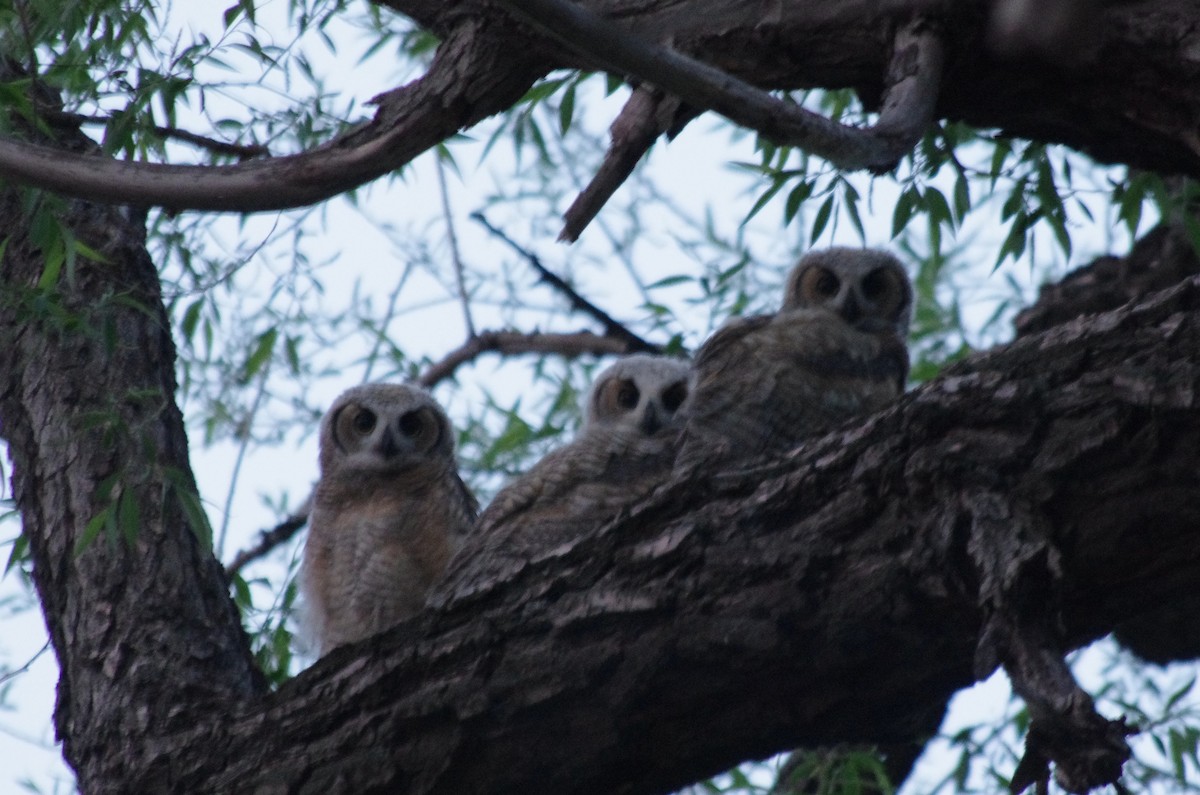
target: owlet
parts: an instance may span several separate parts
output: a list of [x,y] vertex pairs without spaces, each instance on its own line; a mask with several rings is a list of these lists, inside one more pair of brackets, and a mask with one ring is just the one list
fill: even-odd
[[502,489],[484,511],[469,542],[447,578],[447,593],[462,587],[465,574],[484,580],[572,541],[588,528],[596,527],[654,489],[668,476],[677,450],[680,408],[686,398],[689,368],[685,361],[650,355],[632,355],[619,360],[598,375],[586,398],[584,425],[572,442],[547,454],[526,473]]
[[909,368],[906,339],[912,304],[912,287],[899,260],[882,250],[834,248],[805,255],[789,274],[782,306],[777,314],[735,319],[725,324],[700,348],[695,360],[678,465],[687,468],[705,461],[743,461],[786,451],[805,438],[827,431],[854,415],[877,411],[902,393]]
[[316,486],[300,577],[307,629],[319,654],[387,629],[420,609],[432,584],[439,578],[476,517],[478,504],[456,471],[452,430],[446,414],[427,392],[415,386],[377,383],[355,386],[337,398],[322,420],[320,434],[320,478]]

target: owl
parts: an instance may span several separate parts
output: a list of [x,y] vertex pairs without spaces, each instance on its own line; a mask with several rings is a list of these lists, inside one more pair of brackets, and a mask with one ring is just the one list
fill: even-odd
[[700,349],[695,359],[678,465],[685,468],[713,460],[746,460],[787,451],[804,438],[827,431],[853,415],[877,411],[902,393],[909,368],[905,342],[912,308],[912,288],[902,265],[891,255],[880,250],[834,248],[805,255],[788,275],[782,307],[777,314],[734,319],[717,331]]
[[652,490],[669,475],[676,452],[676,443],[681,425],[679,411],[687,397],[689,368],[685,361],[641,354],[623,357],[601,373],[590,388],[584,408],[584,423],[578,435],[568,444],[547,454],[523,475],[503,488],[480,516],[474,534],[440,590],[446,594],[463,586],[465,576],[487,580],[507,567],[523,565],[525,561],[574,540],[586,530],[604,522]]
[[318,654],[382,631],[417,611],[471,526],[478,510],[476,501],[456,471],[452,429],[445,413],[427,392],[415,386],[377,383],[355,386],[336,399],[320,424],[320,477],[314,491],[310,523],[299,580],[304,607],[303,622]]

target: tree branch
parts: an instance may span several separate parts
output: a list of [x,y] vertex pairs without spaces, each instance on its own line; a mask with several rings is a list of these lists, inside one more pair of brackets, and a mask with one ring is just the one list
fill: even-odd
[[478,24],[464,23],[440,46],[427,74],[412,83],[376,98],[380,107],[374,120],[317,149],[293,155],[222,166],[178,165],[122,161],[96,155],[68,153],[59,148],[0,137],[0,178],[102,202],[184,209],[241,212],[273,210],[309,205],[337,195],[400,168],[421,153],[465,127],[511,106],[546,69],[531,57],[517,57],[496,38],[500,33],[485,35]]
[[685,106],[675,97],[665,95],[657,89],[644,84],[637,86],[610,128],[612,143],[597,174],[564,214],[564,227],[559,236],[560,241],[574,242],[620,186],[624,183],[643,156],[662,133],[672,129],[678,129],[697,114],[696,110]]
[[[259,157],[269,157],[271,153],[267,146],[259,144],[242,144],[215,139],[175,127],[160,125],[155,125],[152,129],[154,133],[165,139],[176,139],[219,154],[231,155],[243,159]],[[112,116],[100,116],[71,113],[51,108],[38,107],[37,114],[52,125],[69,127],[73,129],[85,124],[94,125],[106,125],[112,121]]]
[[417,380],[420,385],[429,388],[453,376],[459,367],[489,352],[507,356],[526,354],[556,354],[568,357],[576,357],[582,355],[618,355],[645,350],[641,348],[632,348],[627,340],[608,335],[602,336],[584,330],[574,333],[526,333],[511,331],[484,331],[470,338],[462,345],[428,368]]
[[498,0],[532,26],[618,74],[635,77],[670,92],[693,106],[712,109],[735,123],[753,129],[779,145],[792,145],[824,158],[838,168],[889,171],[918,142],[932,121],[943,69],[943,46],[928,20],[910,22],[896,33],[887,78],[887,94],[877,125],[869,128],[851,128],[785,101],[727,73],[678,52],[647,42],[633,32],[567,0]]
[[[335,651],[263,702],[197,713],[190,727],[172,737],[154,780],[171,789],[197,791],[289,786],[360,791],[643,793],[669,791],[742,761],[799,746],[902,741],[913,736],[914,718],[988,671],[975,665],[985,630],[1035,617],[1042,595],[1058,608],[1038,632],[1012,635],[1021,645],[993,644],[1010,665],[1062,674],[1052,655],[1088,643],[1147,603],[1167,604],[1180,582],[1200,582],[1200,553],[1192,542],[1200,514],[1200,361],[1200,277],[1130,307],[1074,322],[964,361],[880,414],[805,443],[776,464],[672,480],[616,517],[595,516],[593,529],[567,544],[542,551],[454,592],[435,594],[429,609],[381,636]],[[1040,719],[1073,708],[1070,683],[1030,690]],[[1004,504],[1020,504],[1019,524],[1010,526]],[[1179,577],[1161,578],[1164,558]]]
[[291,539],[308,521],[311,504],[311,494],[295,512],[273,528],[260,531],[258,539],[254,545],[237,553],[233,559],[225,568],[227,576],[231,578],[238,575],[243,568],[250,563],[265,556],[275,548]]
[[572,308],[590,316],[600,322],[604,329],[604,335],[621,341],[625,347],[625,352],[659,353],[662,348],[643,339],[582,296],[562,279],[543,265],[538,257],[512,240],[500,230],[490,224],[481,212],[475,212],[470,217],[486,228],[489,232],[503,241],[527,261],[539,273],[539,280],[546,283],[567,298]]

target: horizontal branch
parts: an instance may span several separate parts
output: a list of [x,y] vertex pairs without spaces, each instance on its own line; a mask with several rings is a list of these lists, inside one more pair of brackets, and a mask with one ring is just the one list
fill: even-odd
[[570,358],[585,355],[619,355],[635,352],[626,340],[610,336],[598,335],[589,331],[581,331],[573,333],[554,333],[502,331],[484,331],[470,338],[462,345],[428,368],[416,381],[423,386],[429,388],[453,376],[459,367],[474,360],[484,353],[495,353],[505,356],[529,354],[555,354]]
[[884,104],[876,126],[864,128],[849,127],[780,99],[728,73],[683,54],[641,39],[636,33],[567,0],[499,0],[524,21],[612,71],[648,82],[695,106],[712,109],[737,124],[753,129],[778,145],[794,145],[843,169],[889,170],[914,147],[932,122],[944,60],[943,45],[926,20],[918,20],[903,27],[895,36]]
[[416,81],[379,97],[379,109],[374,120],[342,135],[322,147],[297,154],[222,166],[166,164],[124,161],[93,154],[83,154],[8,138],[0,138],[0,178],[73,196],[109,203],[214,211],[247,212],[274,210],[310,205],[362,185],[406,165],[418,155],[465,127],[511,106],[546,69],[528,59],[519,58],[480,32],[477,25],[464,24],[440,47],[427,73]]
[[[669,791],[740,762],[798,746],[905,740],[919,717],[1002,661],[1022,673],[1045,728],[1061,710],[1087,709],[1068,680],[1037,686],[1039,676],[1063,677],[1048,657],[1094,640],[1139,609],[1170,602],[1182,584],[1200,583],[1200,557],[1193,542],[1200,501],[1195,455],[1200,442],[1200,278],[1132,306],[1067,324],[960,363],[883,412],[804,444],[779,462],[744,470],[679,475],[618,516],[596,516],[593,531],[486,577],[463,590],[435,595],[430,608],[386,634],[335,651],[259,705],[218,711],[170,740],[173,750],[154,780],[181,791],[297,785],[364,791],[642,793]],[[1096,724],[1096,741],[1119,743],[1119,725]],[[1047,734],[1037,750],[1054,759],[1056,739]]]

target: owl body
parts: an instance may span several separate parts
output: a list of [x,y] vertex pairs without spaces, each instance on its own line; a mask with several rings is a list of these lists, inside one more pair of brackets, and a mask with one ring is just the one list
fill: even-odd
[[905,341],[913,294],[901,264],[885,252],[837,248],[806,255],[790,273],[782,309],[775,314],[730,320],[704,344],[696,355],[678,466],[693,467],[708,461],[744,461],[787,451],[806,437],[824,433],[854,415],[877,411],[902,393],[909,368]]
[[607,521],[660,484],[670,472],[676,453],[680,424],[678,411],[686,398],[689,369],[685,361],[636,354],[617,361],[598,376],[587,397],[584,425],[576,439],[544,456],[529,471],[503,488],[481,514],[474,534],[446,581],[446,592],[464,588],[466,575],[486,581],[541,555],[550,554],[579,537],[583,532]]
[[475,500],[459,477],[454,463],[451,427],[443,411],[424,390],[407,385],[369,384],[350,389],[336,400],[322,422],[320,449],[321,476],[316,488],[300,578],[306,628],[319,654],[387,629],[420,609],[430,588],[442,574],[477,514]]

